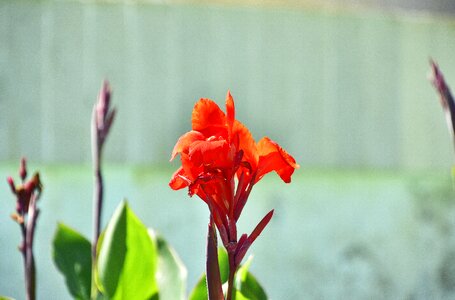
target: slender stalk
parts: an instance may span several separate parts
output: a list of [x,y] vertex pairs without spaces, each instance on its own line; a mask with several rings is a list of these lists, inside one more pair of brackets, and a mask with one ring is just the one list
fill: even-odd
[[93,228],[92,251],[92,258],[94,262],[96,255],[96,249],[101,229],[101,216],[103,201],[103,195],[104,191],[103,180],[100,164],[101,156],[97,150],[98,154],[94,158],[94,182],[93,205]]
[[16,197],[16,212],[11,215],[12,219],[19,224],[21,230],[22,240],[19,249],[23,257],[24,269],[25,292],[27,300],[36,300],[36,271],[33,250],[34,236],[38,217],[40,211],[37,207],[37,202],[40,197],[42,189],[42,185],[40,181],[39,173],[35,173],[29,181],[24,181],[27,176],[26,163],[26,159],[22,157],[19,169],[19,176],[20,174],[22,184],[16,187],[16,186],[12,177],[8,177],[7,180],[12,192]]
[[22,251],[24,259],[25,273],[26,295],[27,300],[36,300],[36,271],[33,250],[34,235],[38,216],[39,216],[39,210],[36,205],[39,195],[36,194],[31,197],[29,206],[27,223],[26,228],[24,225],[25,231],[24,242]]
[[96,254],[98,241],[101,231],[101,223],[104,189],[102,172],[101,167],[102,149],[107,136],[115,116],[115,109],[110,109],[110,97],[111,93],[109,85],[107,81],[104,81],[98,97],[98,100],[93,109],[91,127],[91,138],[92,156],[94,176],[93,205],[93,227],[92,250],[92,273],[91,294],[91,298],[96,299],[98,292],[95,282]]
[[227,254],[229,255],[229,271],[228,284],[226,300],[232,300],[232,294],[234,290],[233,285],[234,287],[234,282],[235,274],[237,270],[237,266],[235,264],[235,260],[234,253],[232,252]]
[[96,109],[93,110],[92,127],[91,137],[92,139],[92,156],[94,177],[93,200],[93,213],[92,217],[93,225],[92,248],[92,271],[91,294],[91,298],[94,299],[96,298],[98,291],[95,282],[96,254],[98,241],[101,230],[101,216],[103,200],[103,194],[104,190],[103,183],[103,179],[101,169],[101,143],[97,126],[96,119]]

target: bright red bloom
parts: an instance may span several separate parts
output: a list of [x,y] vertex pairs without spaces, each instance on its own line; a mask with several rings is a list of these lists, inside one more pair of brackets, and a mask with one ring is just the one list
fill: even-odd
[[274,171],[288,184],[291,180],[291,175],[299,166],[291,155],[290,155],[275,142],[264,136],[257,144],[248,129],[235,118],[235,110],[233,98],[228,91],[226,99],[226,114],[211,99],[202,99],[197,102],[192,112],[192,130],[181,136],[173,149],[171,161],[180,153],[182,165],[173,175],[169,184],[172,189],[176,190],[188,187],[190,196],[196,194],[207,203],[224,245],[229,252],[235,252],[239,264],[247,249],[268,223],[272,216],[273,210],[266,215],[250,236],[243,235],[238,241],[236,223],[245,205],[252,188],[265,174]]

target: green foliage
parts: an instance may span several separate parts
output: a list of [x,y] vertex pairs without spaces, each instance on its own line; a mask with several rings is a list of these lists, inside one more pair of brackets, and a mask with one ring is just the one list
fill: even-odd
[[193,289],[190,294],[188,299],[191,300],[207,300],[208,298],[206,281],[206,277],[205,272],[198,281]]
[[237,298],[237,294],[240,292],[246,299],[255,300],[266,300],[267,298],[266,294],[264,290],[253,275],[248,271],[252,261],[252,256],[251,256],[244,265],[240,267],[236,274],[235,281],[235,287],[238,291],[236,295],[236,300],[238,300],[241,298]]
[[0,300],[15,300],[12,298],[4,296],[0,296]]
[[[166,242],[162,236],[156,235],[154,231],[146,228],[129,207],[126,202],[122,202],[116,210],[99,239],[98,245],[96,271],[96,285],[100,292],[97,296],[97,300],[118,299],[185,300],[187,273],[186,268],[172,247]],[[76,299],[90,299],[92,266],[90,242],[78,232],[63,224],[59,224],[57,228],[53,242],[53,256],[55,264],[65,278],[66,284],[72,296]],[[251,257],[237,272],[234,283],[236,300],[267,300],[266,294],[255,278],[248,270],[251,263]],[[189,296],[189,300],[207,300],[206,276],[203,275]],[[221,281],[226,284],[229,273],[228,255],[223,248],[219,248],[218,253]],[[0,300],[10,300],[12,299],[0,296]]]
[[152,229],[149,229],[149,233],[152,239],[156,242],[158,253],[158,267],[155,275],[159,288],[159,300],[180,300],[186,299],[186,288],[187,272],[183,263],[173,248],[165,241],[163,237],[155,234]]
[[53,258],[56,265],[65,278],[65,281],[69,291],[75,299],[90,299],[91,283],[91,270],[92,266],[91,251],[91,245],[89,241],[79,233],[64,224],[59,223],[53,241]]
[[224,283],[228,281],[229,273],[229,260],[227,252],[224,248],[218,248],[218,257],[220,272],[221,279],[222,283]]
[[128,206],[126,202],[122,202],[118,207],[109,222],[105,231],[104,236],[99,246],[99,256],[97,260],[97,284],[100,291],[111,299],[150,299],[158,292],[158,288],[155,273],[157,266],[157,249],[155,241],[150,238],[146,228]]
[[[234,294],[235,300],[266,300],[268,299],[264,290],[253,275],[248,271],[251,264],[252,258],[251,256],[245,264],[240,267],[237,272],[234,281],[234,286],[235,292]],[[190,294],[189,300],[206,300],[208,299],[205,274],[203,274]],[[222,283],[226,284],[228,280],[229,269],[228,256],[224,248],[218,248],[218,258]]]

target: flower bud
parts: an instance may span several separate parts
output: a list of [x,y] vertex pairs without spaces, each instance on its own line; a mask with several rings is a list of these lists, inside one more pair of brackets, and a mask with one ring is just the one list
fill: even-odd
[[26,164],[26,159],[27,158],[23,157],[20,162],[19,173],[20,176],[22,180],[26,180],[25,179],[27,175]]
[[106,119],[110,107],[110,103],[111,91],[108,81],[104,81],[98,97],[98,101],[96,105],[96,122],[97,128],[99,131],[103,131],[105,127]]
[[16,194],[16,190],[13,178],[10,175],[7,179],[7,181],[13,194]]

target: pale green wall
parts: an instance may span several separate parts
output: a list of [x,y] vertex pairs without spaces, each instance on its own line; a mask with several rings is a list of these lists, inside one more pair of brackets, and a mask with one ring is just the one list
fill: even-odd
[[114,91],[114,101],[120,112],[106,151],[108,161],[139,163],[165,163],[178,136],[188,130],[191,108],[199,97],[214,97],[222,106],[227,89],[231,90],[236,100],[238,118],[249,126],[256,138],[267,135],[276,140],[292,153],[303,166],[317,165],[351,167],[448,167],[452,162],[452,147],[437,97],[426,78],[429,55],[438,60],[449,81],[455,86],[455,24],[453,20],[362,11],[311,10],[269,7],[265,8],[213,5],[96,4],[88,2],[58,2],[0,1],[0,160],[16,160],[22,153],[34,161],[53,162],[86,162],[90,160],[89,137],[89,123],[91,107],[103,77],[110,78]]

